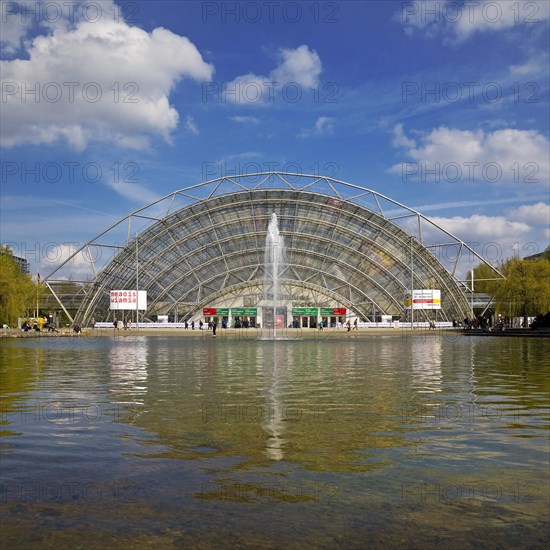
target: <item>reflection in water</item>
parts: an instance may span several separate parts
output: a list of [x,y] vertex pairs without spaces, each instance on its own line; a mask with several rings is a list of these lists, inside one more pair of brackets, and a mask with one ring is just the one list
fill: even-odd
[[143,403],[143,395],[147,393],[148,341],[146,337],[125,337],[118,340],[114,346],[110,349],[108,358],[109,362],[111,382],[110,389],[112,393],[127,397],[131,396],[133,402]]
[[271,460],[279,461],[284,457],[283,448],[285,440],[281,437],[284,431],[284,421],[283,416],[284,406],[281,400],[281,390],[282,378],[288,365],[292,365],[291,347],[274,342],[269,346],[261,346],[257,347],[258,355],[258,364],[263,364],[264,396],[265,401],[262,427],[269,437],[266,443],[266,454]]
[[432,393],[441,391],[442,377],[441,367],[442,357],[442,342],[440,338],[430,337],[421,337],[412,340],[412,384],[414,389],[419,393]]
[[471,338],[469,349],[469,375],[468,380],[470,397],[472,405],[475,407],[477,403],[477,380],[476,376],[475,355],[475,347],[474,343]]
[[[126,336],[122,339],[102,338],[97,341],[8,342],[0,350],[0,375],[3,433],[0,505],[3,548],[79,547],[93,540],[96,547],[141,547],[202,548],[227,547],[396,548],[409,546],[412,531],[418,548],[496,548],[504,539],[509,547],[544,547],[548,523],[548,343],[542,340],[445,338],[344,338],[332,341],[268,342]],[[139,403],[139,414],[134,416],[131,404]]]

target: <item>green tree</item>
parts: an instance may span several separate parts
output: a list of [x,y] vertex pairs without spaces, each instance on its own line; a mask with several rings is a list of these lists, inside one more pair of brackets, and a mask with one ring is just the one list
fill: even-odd
[[[480,293],[484,293],[496,296],[502,287],[503,280],[495,271],[492,267],[484,263],[482,263],[473,269],[474,275],[474,291]],[[471,270],[467,275],[468,284],[471,280]],[[498,269],[502,274],[502,265]]]
[[506,262],[505,269],[506,280],[503,285],[498,301],[507,304],[509,312],[513,315],[522,316],[526,327],[528,322],[527,317],[536,315],[540,313],[545,313],[550,310],[550,260],[543,258],[531,260],[522,260],[515,258]]
[[[505,315],[524,317],[525,326],[527,326],[527,317],[545,313],[550,310],[550,253],[548,248],[541,258],[529,259],[510,258],[499,264],[498,269],[506,278],[494,281],[489,279],[496,277],[494,271],[485,264],[478,265],[474,270],[475,291],[489,294],[494,297],[496,312]],[[472,273],[468,273],[469,281]]]
[[6,323],[12,325],[16,325],[18,317],[27,316],[29,311],[33,310],[33,304],[35,304],[38,290],[37,286],[32,280],[31,276],[22,273],[9,248],[1,245],[0,250],[0,323]]

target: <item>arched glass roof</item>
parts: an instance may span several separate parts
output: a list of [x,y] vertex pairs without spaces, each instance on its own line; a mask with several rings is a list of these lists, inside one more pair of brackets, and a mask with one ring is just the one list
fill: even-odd
[[[441,288],[442,308],[438,314],[440,319],[461,319],[470,312],[463,285],[457,279],[467,257],[485,261],[467,245],[417,212],[372,190],[326,177],[272,172],[221,178],[178,190],[130,214],[89,241],[72,256],[86,257],[93,274],[76,320],[85,324],[92,316],[103,318],[108,307],[110,289],[147,289],[148,306],[147,315],[174,313],[182,320],[215,303],[233,302],[237,296],[261,296],[265,291],[264,253],[267,228],[272,213],[276,212],[286,248],[282,278],[284,296],[301,300],[305,292],[317,306],[344,305],[363,318],[371,318],[373,314],[402,315],[404,289]],[[114,251],[106,258],[97,252],[105,249]],[[46,278],[50,281],[63,268],[64,264]]]

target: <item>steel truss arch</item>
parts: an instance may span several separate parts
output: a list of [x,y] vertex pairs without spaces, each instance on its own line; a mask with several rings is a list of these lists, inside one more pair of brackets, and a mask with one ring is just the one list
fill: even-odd
[[90,261],[91,278],[85,286],[85,296],[75,318],[78,323],[87,323],[91,317],[105,317],[109,289],[135,289],[138,270],[140,289],[149,290],[148,315],[173,312],[182,319],[197,315],[202,307],[263,283],[263,247],[269,214],[276,211],[287,247],[288,259],[284,283],[330,297],[339,304],[345,303],[360,316],[367,317],[366,305],[380,313],[403,315],[402,291],[411,288],[440,288],[442,292],[441,318],[449,320],[471,314],[464,294],[465,286],[457,277],[464,271],[467,258],[490,265],[497,277],[503,276],[469,245],[413,209],[370,189],[324,176],[275,172],[266,172],[219,178],[179,189],[129,214],[85,243],[44,279],[47,284],[64,274],[78,256],[92,256],[91,249],[116,251],[112,258]]

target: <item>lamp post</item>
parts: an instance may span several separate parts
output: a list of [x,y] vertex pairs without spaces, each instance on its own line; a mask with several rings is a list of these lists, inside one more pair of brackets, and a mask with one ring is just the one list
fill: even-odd
[[35,314],[36,312],[35,318],[38,319],[38,307],[39,297],[40,279],[40,275],[37,271],[37,278],[36,297],[36,309]]
[[472,318],[474,318],[474,312],[473,308],[474,298],[474,271],[472,268],[471,273],[471,304]]
[[139,273],[138,250],[138,237],[136,232],[135,246],[136,252],[136,330],[139,330]]
[[414,237],[412,234],[411,237],[410,251],[411,259],[411,311],[410,309],[411,315],[411,331],[414,327],[414,302],[413,298],[414,292],[414,266],[413,245],[413,241]]

